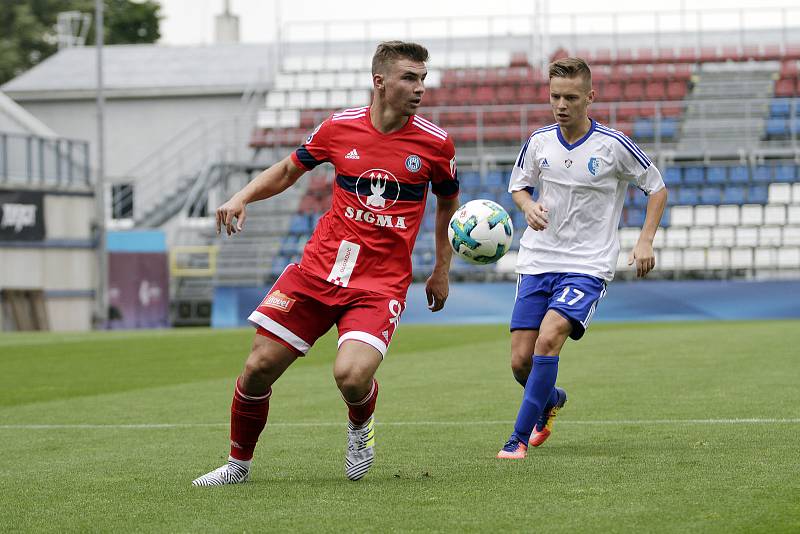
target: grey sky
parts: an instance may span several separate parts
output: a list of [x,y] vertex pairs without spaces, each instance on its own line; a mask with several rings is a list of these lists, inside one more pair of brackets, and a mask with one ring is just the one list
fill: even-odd
[[[230,0],[231,11],[240,17],[240,33],[242,42],[265,42],[275,40],[277,19],[283,20],[283,32],[298,36],[307,31],[310,41],[320,29],[307,21],[341,21],[343,27],[348,27],[349,21],[466,16],[504,16],[511,25],[516,15],[532,15],[535,11],[535,1],[505,0],[435,0],[424,3],[424,10],[413,11],[415,3],[392,4],[370,0]],[[160,0],[165,18],[162,22],[162,44],[212,44],[214,32],[214,16],[222,12],[225,0]],[[548,4],[550,13],[575,13],[579,32],[583,26],[595,27],[599,24],[610,24],[610,17],[601,22],[586,15],[600,11],[624,13],[627,25],[646,28],[653,24],[651,16],[635,17],[632,12],[652,11],[673,12],[661,18],[661,24],[678,23],[678,11],[684,6],[692,10],[698,3],[685,0],[664,1],[648,6],[640,0],[607,0],[601,3],[591,0],[573,0],[561,3],[550,0],[539,3]],[[749,9],[745,24],[770,27],[781,25],[782,11],[765,9],[761,6],[793,8],[786,12],[786,21],[789,25],[800,26],[800,10],[797,0],[703,0],[702,9],[742,8]],[[729,11],[719,16],[706,17],[704,27],[712,26],[736,27],[741,19],[737,12]],[[695,23],[694,18],[682,22],[690,26]]]

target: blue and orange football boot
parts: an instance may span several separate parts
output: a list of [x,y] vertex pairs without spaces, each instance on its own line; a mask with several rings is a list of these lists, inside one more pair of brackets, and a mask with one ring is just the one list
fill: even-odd
[[528,443],[529,446],[536,447],[540,446],[548,439],[552,432],[553,421],[556,417],[558,412],[565,404],[567,400],[567,394],[563,389],[555,387],[558,398],[557,402],[553,405],[547,406],[534,428]]
[[502,459],[524,459],[526,455],[527,449],[527,445],[517,438],[518,437],[512,435],[510,439],[498,453],[495,458]]

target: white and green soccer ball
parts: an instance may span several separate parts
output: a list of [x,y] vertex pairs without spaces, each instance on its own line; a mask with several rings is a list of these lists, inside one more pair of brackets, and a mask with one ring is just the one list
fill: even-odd
[[497,262],[509,249],[512,243],[513,235],[513,225],[510,217],[504,208],[495,202],[488,200],[479,199],[467,202],[455,212],[449,223],[448,232],[449,241],[456,254],[469,263],[485,265]]

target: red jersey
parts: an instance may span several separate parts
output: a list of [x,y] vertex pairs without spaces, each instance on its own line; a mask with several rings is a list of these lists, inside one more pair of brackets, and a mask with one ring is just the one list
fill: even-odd
[[444,198],[453,198],[459,193],[454,146],[447,132],[420,116],[412,115],[400,130],[385,135],[375,129],[370,120],[369,106],[336,112],[321,124],[291,156],[297,167],[308,170],[326,161],[334,164],[336,176],[333,184],[332,207],[322,217],[305,247],[300,265],[303,270],[337,285],[363,289],[404,300],[412,277],[411,253],[423,218],[429,182],[434,195]]

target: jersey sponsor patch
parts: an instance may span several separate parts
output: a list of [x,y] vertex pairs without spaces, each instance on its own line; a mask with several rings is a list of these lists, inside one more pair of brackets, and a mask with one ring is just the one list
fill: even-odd
[[335,262],[327,278],[328,281],[336,285],[347,287],[356,264],[360,249],[360,245],[350,242],[346,240],[342,240],[340,244]]
[[261,306],[273,308],[283,312],[289,312],[291,308],[295,303],[295,299],[293,299],[278,290],[277,290],[270,294],[262,301]]
[[598,171],[600,167],[601,162],[599,158],[595,157],[591,157],[588,162],[588,169],[590,173],[594,176],[596,176]]

